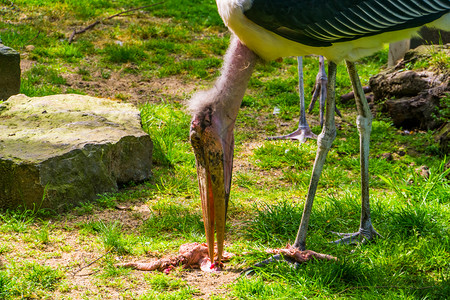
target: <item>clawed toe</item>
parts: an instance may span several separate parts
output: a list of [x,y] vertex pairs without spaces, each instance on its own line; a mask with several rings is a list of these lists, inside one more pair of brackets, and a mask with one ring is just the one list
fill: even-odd
[[366,243],[366,239],[365,238],[360,232],[350,233],[342,233],[332,232],[332,233],[342,237],[342,238],[331,242],[331,243],[338,244],[349,244]]
[[318,253],[314,251],[310,250],[306,250],[302,251],[296,247],[289,245],[288,244],[285,248],[269,249],[266,250],[267,253],[275,254],[270,258],[256,264],[252,267],[246,269],[241,272],[241,274],[249,275],[254,272],[254,267],[262,267],[268,264],[278,261],[285,261],[291,264],[295,267],[297,267],[302,263],[312,260],[337,260],[337,258],[333,256],[325,254]]
[[377,237],[383,237],[372,227],[367,230],[361,229],[360,230],[360,231],[352,233],[346,233],[330,232],[332,233],[342,237],[342,238],[331,242],[331,243],[338,244],[359,244],[357,243],[366,244],[372,241]]
[[293,140],[297,140],[303,143],[308,139],[317,139],[317,135],[314,134],[309,127],[305,128],[300,128],[293,132],[289,134],[281,136],[267,137],[267,140],[288,139]]

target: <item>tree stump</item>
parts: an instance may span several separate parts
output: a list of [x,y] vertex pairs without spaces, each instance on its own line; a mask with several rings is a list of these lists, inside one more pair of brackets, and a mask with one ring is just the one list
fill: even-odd
[[[382,111],[388,114],[395,126],[408,129],[434,130],[441,128],[440,132],[446,128],[449,122],[450,90],[450,66],[446,63],[447,59],[450,55],[450,44],[439,46],[422,46],[410,51],[405,55],[405,59],[400,62],[394,67],[387,70],[370,78],[369,84],[374,96],[374,102],[382,106]],[[448,134],[443,133],[441,138],[438,139],[441,145],[441,150],[448,149]],[[428,66],[419,70],[407,70],[412,66]]]

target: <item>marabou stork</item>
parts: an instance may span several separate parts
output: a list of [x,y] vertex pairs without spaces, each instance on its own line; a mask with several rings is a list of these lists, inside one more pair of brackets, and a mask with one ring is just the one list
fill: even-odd
[[[234,35],[224,59],[224,65],[220,76],[212,89],[195,95],[190,102],[192,117],[190,132],[191,143],[195,153],[206,235],[210,258],[219,267],[223,250],[226,213],[230,191],[234,143],[233,129],[240,105],[254,67],[259,59],[272,60],[287,56],[322,55],[329,61],[325,123],[317,141],[318,147],[300,226],[293,246],[301,250],[305,249],[308,223],[317,186],[327,153],[336,135],[334,116],[335,99],[336,63],[345,60],[355,95],[357,111],[357,125],[360,136],[360,154],[362,203],[360,227],[356,233],[346,234],[336,243],[371,240],[378,234],[372,226],[369,201],[368,169],[369,142],[372,117],[353,62],[382,48],[382,44],[411,37],[421,27],[426,24],[450,31],[450,0],[217,0],[218,10],[225,24]],[[214,229],[217,237],[217,257],[214,259]]]

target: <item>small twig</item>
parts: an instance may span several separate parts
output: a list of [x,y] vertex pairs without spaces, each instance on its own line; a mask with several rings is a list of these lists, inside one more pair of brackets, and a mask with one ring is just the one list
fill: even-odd
[[162,1],[162,2],[152,4],[139,7],[135,8],[125,11],[121,12],[106,18],[103,20],[108,20],[123,14],[127,13],[141,9],[142,9],[158,5],[162,4],[166,1]]
[[93,28],[97,25],[101,23],[106,20],[109,20],[115,17],[128,13],[141,9],[142,9],[158,5],[163,3],[166,1],[161,2],[148,5],[142,6],[121,12],[108,17],[101,20],[98,20],[89,25],[82,29],[78,30],[74,29],[68,40],[69,45],[70,44],[72,43],[75,36],[75,35],[83,33]]
[[96,26],[96,25],[100,23],[100,21],[97,21],[80,30],[74,30],[69,38],[68,43],[71,44],[76,34],[80,34],[85,32],[90,29],[91,29]]
[[89,276],[97,273],[101,271],[99,270],[98,270],[85,274],[75,275],[75,274],[72,276],[77,276],[81,277],[85,276]]
[[[37,39],[41,32],[40,29],[37,34],[32,38],[24,43],[25,44],[23,45],[27,45],[36,39]],[[26,47],[24,46],[21,48]]]
[[80,268],[72,273],[72,276],[75,276],[75,274],[86,268],[90,266],[96,262],[104,257],[112,251],[112,249],[109,250],[104,254],[94,260],[88,264]]

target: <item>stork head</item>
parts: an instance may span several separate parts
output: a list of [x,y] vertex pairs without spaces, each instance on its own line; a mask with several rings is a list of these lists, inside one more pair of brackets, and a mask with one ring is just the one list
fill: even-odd
[[[233,130],[240,105],[255,64],[257,60],[257,56],[237,39],[233,38],[224,59],[224,63],[221,74],[213,88],[208,91],[198,93],[190,100],[190,108],[192,115],[190,130],[190,138],[196,158],[197,170],[207,244],[210,258],[216,269],[220,269],[223,250],[226,215],[230,191],[233,160],[234,140]],[[217,257],[214,256],[214,248],[215,232],[217,239]]]
[[[193,116],[190,129],[190,139],[196,158],[197,170],[204,224],[209,256],[212,264],[211,269],[220,270],[223,249],[227,207],[229,198],[231,181],[232,163],[234,144],[233,130],[234,122],[229,125],[219,112],[209,105]],[[214,254],[214,250],[215,232],[217,237],[217,258]]]

